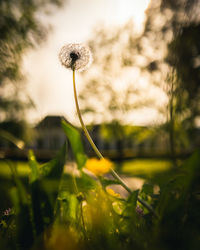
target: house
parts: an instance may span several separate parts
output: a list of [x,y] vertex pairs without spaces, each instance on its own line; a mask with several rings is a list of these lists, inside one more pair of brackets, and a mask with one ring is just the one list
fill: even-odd
[[35,127],[35,137],[33,141],[29,146],[29,148],[33,149],[37,159],[44,160],[52,158],[56,153],[63,145],[66,140],[66,137],[64,132],[61,126],[61,122],[64,117],[60,116],[46,116],[45,118],[38,123]]
[[65,118],[64,117],[58,116],[46,116],[43,120],[39,122],[39,124],[35,127],[36,135],[36,139],[33,145],[35,146],[32,146],[36,149],[51,150],[56,150],[62,147],[66,139],[66,137],[62,128],[61,127],[61,120]]
[[[112,135],[112,137],[106,137],[102,132],[103,124],[97,124],[99,125],[87,126],[92,139],[97,147],[105,157],[107,157],[115,159],[119,159],[138,156],[146,156],[156,154],[163,155],[167,153],[168,144],[166,136],[160,136],[156,139],[150,136],[146,138],[141,140],[137,140],[136,138],[139,132],[144,134],[144,130],[149,133],[151,129],[143,127],[138,127],[136,131],[133,136],[128,136],[120,137],[116,135]],[[65,117],[57,116],[46,116],[35,128],[36,132],[36,136],[35,140],[30,147],[35,150],[34,151],[37,157],[41,159],[50,158],[59,150],[67,139],[65,134],[61,126],[61,121]],[[83,144],[86,154],[90,156],[96,156],[92,148],[84,134],[84,132],[80,129]],[[72,153],[69,145],[68,150],[68,157],[72,158]],[[109,130],[112,129],[111,124],[107,124],[103,127]],[[130,130],[130,126],[128,129]]]
[[[170,157],[169,134],[164,130],[157,130],[156,128],[137,126],[109,124],[95,124],[97,125],[87,126],[90,135],[98,149],[104,156],[114,160],[119,160],[136,157]],[[8,147],[0,148],[0,158],[27,159],[27,149],[33,149],[37,159],[41,161],[52,159],[67,140],[68,146],[68,159],[73,159],[72,151],[63,129],[62,130],[61,123],[62,119],[69,123],[63,116],[47,116],[39,122],[35,127],[35,138],[25,149],[21,150]],[[176,154],[180,156],[186,156],[192,152],[198,147],[200,147],[200,129],[194,129],[193,134],[194,139],[190,144],[182,145],[179,140],[179,145],[176,149]],[[86,153],[90,157],[96,156],[84,133],[81,128],[76,128],[80,131],[84,148]]]
[[[169,137],[168,133],[164,130],[159,130],[159,133],[156,128],[137,126],[124,125],[119,128],[120,132],[124,136],[118,136],[118,129],[113,134],[113,124],[98,124],[87,127],[90,135],[98,149],[104,156],[112,159],[119,160],[126,158],[141,157],[169,157],[170,154]],[[47,116],[35,127],[36,133],[36,137],[31,146],[35,153],[38,159],[51,159],[67,140],[66,136],[61,126],[61,120],[63,119],[67,122],[65,118],[60,116]],[[189,144],[186,146],[179,145],[176,149],[176,153],[181,156],[181,155],[185,156],[193,152],[195,148],[200,146],[200,130],[195,131],[196,138],[192,145]],[[76,128],[80,131],[84,148],[87,155],[91,157],[95,155],[94,151],[86,138],[82,129],[80,128]],[[72,158],[72,153],[69,142],[68,145],[68,158]]]

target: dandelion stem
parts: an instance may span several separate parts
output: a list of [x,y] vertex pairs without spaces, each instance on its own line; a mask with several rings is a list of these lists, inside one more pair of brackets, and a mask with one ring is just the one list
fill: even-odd
[[[81,125],[82,128],[90,144],[97,155],[100,159],[101,159],[105,158],[103,156],[98,149],[94,143],[83,121],[80,110],[78,102],[77,92],[76,91],[75,74],[75,69],[73,69],[73,83],[74,95],[77,112]],[[115,179],[116,179],[120,182],[121,186],[122,186],[130,193],[132,193],[131,189],[130,189],[117,173],[113,170],[115,169],[111,169],[111,173]],[[147,203],[139,197],[138,196],[138,201],[145,207],[150,211],[157,217],[157,215],[153,208]]]
[[75,78],[75,70],[73,70],[73,84],[74,94],[76,107],[78,116],[83,130],[90,144],[97,155],[101,160],[103,157],[102,155],[94,143],[91,137],[90,136],[88,131],[82,119],[81,113],[79,107],[77,95],[76,89]]

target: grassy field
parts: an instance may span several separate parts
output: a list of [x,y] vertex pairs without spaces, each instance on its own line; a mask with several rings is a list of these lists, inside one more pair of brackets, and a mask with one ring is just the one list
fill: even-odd
[[11,162],[12,161],[1,160],[0,163],[0,176],[3,177],[7,177],[7,178],[11,177],[11,171],[9,166],[9,162],[10,162],[16,166],[17,171],[20,176],[23,177],[27,176],[29,174],[30,170],[28,164],[28,162],[17,161],[13,162],[13,161]]
[[[132,175],[149,175],[147,176],[154,174],[158,172],[168,171],[170,167],[171,169],[171,164],[169,160],[153,159],[136,159],[134,160],[124,161],[122,164],[121,171],[123,174]],[[14,163],[18,172],[21,177],[23,177],[27,176],[30,171],[28,164],[28,162],[25,162],[15,161]],[[0,176],[9,178],[11,175],[11,173],[9,165],[6,161],[1,160],[0,163]]]
[[124,174],[133,175],[146,175],[150,176],[158,172],[161,172],[169,170],[172,166],[171,162],[169,160],[155,159],[134,159],[136,160],[125,161],[123,162],[122,167],[122,171]]

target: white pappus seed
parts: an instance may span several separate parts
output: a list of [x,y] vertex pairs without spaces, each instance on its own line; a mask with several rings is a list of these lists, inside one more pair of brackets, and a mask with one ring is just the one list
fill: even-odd
[[59,58],[62,65],[63,65],[67,68],[69,68],[73,70],[77,70],[82,71],[89,67],[92,61],[92,55],[90,49],[86,46],[82,44],[76,43],[69,43],[71,44],[67,44],[62,47],[59,54]]

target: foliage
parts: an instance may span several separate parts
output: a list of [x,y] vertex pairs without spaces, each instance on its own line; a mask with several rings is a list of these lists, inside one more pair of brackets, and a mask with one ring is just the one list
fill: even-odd
[[27,125],[24,120],[24,115],[25,109],[29,108],[33,105],[28,96],[22,95],[20,90],[24,88],[25,80],[22,70],[22,59],[25,51],[29,48],[35,47],[44,40],[47,34],[47,30],[39,20],[37,13],[49,8],[50,4],[59,5],[63,2],[60,0],[51,0],[47,1],[33,0],[28,1],[24,0],[17,1],[9,0],[0,0],[0,59],[1,57],[0,66],[0,114],[0,128],[3,129],[6,127],[6,131],[16,135],[16,129],[20,138],[20,139],[27,140],[27,135],[26,133]]
[[[67,143],[61,148],[56,157],[47,163],[41,164],[36,160],[33,152],[29,151],[29,180],[19,177],[14,162],[4,161],[10,168],[12,175],[12,181],[3,179],[0,188],[7,198],[3,202],[0,220],[0,249],[7,249],[92,249],[125,250],[134,249],[142,250],[179,249],[184,250],[191,249],[198,250],[200,243],[200,196],[200,152],[198,148],[187,158],[176,162],[176,168],[172,167],[171,161],[166,163],[160,162],[154,163],[154,172],[150,163],[139,171],[136,166],[133,172],[135,176],[143,178],[144,183],[141,189],[126,192],[127,189],[119,194],[115,192],[119,186],[124,187],[120,177],[116,180],[111,178],[108,174],[98,176],[97,171],[88,172],[87,161],[79,132],[71,125],[63,121],[62,126],[72,149],[77,168],[75,166],[70,174],[64,170],[69,166],[65,165],[69,150]],[[136,96],[137,91],[131,88],[126,90],[123,103],[118,99],[118,95],[109,84],[109,79],[105,80],[103,85],[99,85],[100,77],[105,71],[112,80],[114,75],[123,64],[124,69],[132,67],[137,57],[135,52],[139,51],[143,58],[148,58],[140,66],[141,71],[151,73],[154,84],[159,84],[162,77],[156,75],[166,66],[166,62],[173,67],[172,73],[166,83],[170,83],[166,91],[169,98],[168,108],[169,122],[164,125],[170,134],[172,157],[175,152],[174,142],[177,137],[176,129],[180,131],[180,123],[185,121],[182,112],[187,110],[178,103],[183,98],[183,104],[190,105],[199,88],[196,84],[198,77],[198,67],[194,68],[192,56],[198,64],[198,42],[196,45],[196,26],[190,23],[186,28],[185,14],[189,15],[197,1],[163,1],[153,1],[149,11],[143,37],[136,37],[132,34],[127,37],[122,28],[112,33],[103,32],[93,44],[93,49],[101,48],[105,45],[110,52],[109,54],[102,53],[97,60],[100,69],[95,71],[94,67],[87,86],[89,96],[94,88],[100,96],[113,116],[111,120],[115,126],[111,128],[108,134],[114,133],[121,138],[135,131],[122,131],[120,125],[123,120],[116,104],[119,100],[119,105],[125,112],[137,106],[132,102],[132,98]],[[128,49],[126,53],[118,48],[116,40],[120,41]],[[167,57],[159,52],[162,46],[166,49],[168,44],[169,48]],[[152,50],[156,56],[152,61],[151,53],[146,49],[148,43],[152,46]],[[190,74],[193,70],[197,75],[191,77],[192,89],[187,85]],[[132,162],[127,162],[124,168],[128,172],[132,166]],[[186,68],[184,49],[191,65]],[[102,164],[103,159],[92,161],[92,169],[94,164]],[[110,91],[112,97],[106,101],[106,90]],[[85,112],[95,112],[89,106],[85,105]],[[165,17],[161,23],[156,22],[156,18]],[[180,56],[181,62],[176,63],[176,55]],[[190,50],[187,45],[187,39],[194,50]],[[144,130],[140,130],[141,137],[145,137]],[[126,28],[131,32],[132,28],[130,23]],[[172,41],[170,31],[176,35]],[[98,77],[98,81],[93,78],[94,74]],[[178,96],[176,92],[186,94]],[[91,99],[85,94],[84,98]],[[156,34],[163,34],[155,38]],[[160,130],[156,132],[160,137]],[[182,67],[189,70],[183,71]],[[179,92],[183,86],[183,92]],[[188,107],[192,113],[192,107]],[[162,44],[160,38],[164,39]],[[105,59],[107,63],[102,63]],[[181,41],[187,38],[185,42]]]
[[[97,179],[85,172],[84,163],[78,155],[84,155],[81,139],[78,132],[75,128],[63,121],[62,125],[72,147],[75,159],[79,168],[79,175],[65,173],[64,168],[67,155],[66,144],[61,148],[55,159],[41,165],[36,160],[33,152],[29,151],[29,164],[30,170],[28,182],[24,182],[17,174],[15,164],[7,162],[10,167],[15,185],[9,188],[10,198],[10,207],[1,214],[0,225],[0,249],[110,249],[178,249],[198,249],[200,241],[199,234],[200,203],[199,194],[200,189],[199,182],[200,151],[198,150],[188,159],[182,162],[176,170],[171,168],[154,172],[149,175],[143,175],[144,181],[143,187],[139,190],[133,191],[129,196],[119,195],[114,192],[113,187],[121,183],[103,176]],[[158,217],[146,209],[139,201],[138,197],[149,203],[157,213]]]
[[84,75],[84,80],[85,84],[80,94],[82,112],[86,120],[90,123],[110,123],[113,125],[111,130],[114,138],[118,138],[120,147],[120,138],[124,138],[125,134],[121,125],[138,113],[149,109],[149,112],[156,110],[156,117],[157,125],[161,124],[160,129],[166,132],[169,136],[169,142],[172,159],[176,155],[176,151],[186,150],[191,151],[196,137],[196,128],[199,124],[200,109],[199,98],[199,15],[199,0],[152,0],[146,12],[146,20],[144,26],[144,30],[138,33],[131,21],[120,27],[105,27],[96,29],[93,36],[88,43],[92,50],[94,55],[94,61],[92,66],[90,72]]
[[86,161],[87,158],[84,152],[83,145],[80,143],[78,142],[81,140],[81,136],[79,132],[73,127],[68,123],[66,123],[63,119],[62,124],[62,126],[71,144],[72,149],[74,153],[76,161],[78,165],[78,169],[79,167],[81,169],[84,165]]
[[200,64],[200,53],[199,36],[199,32],[200,24],[192,23],[182,28],[182,31],[175,36],[173,40],[169,45],[168,50],[168,55],[166,59],[170,65],[172,65],[176,70],[178,81],[175,87],[174,91],[176,96],[177,102],[177,113],[181,113],[184,126],[190,129],[196,127],[195,120],[200,114],[200,108],[199,97],[200,91],[199,86]]
[[94,121],[100,123],[104,122],[111,123],[118,129],[119,135],[121,137],[121,133],[119,125],[132,115],[133,111],[139,109],[146,107],[155,107],[155,99],[151,97],[147,97],[140,78],[142,74],[142,67],[138,47],[140,42],[140,35],[136,33],[132,22],[131,21],[121,27],[109,28],[97,28],[93,36],[88,43],[94,55],[94,61],[91,67],[90,72],[84,75],[84,79],[85,85],[79,95],[82,112],[85,117],[91,119],[91,113]]
[[195,140],[196,134],[195,130],[198,125],[199,114],[199,82],[198,78],[199,72],[199,37],[199,24],[200,20],[198,15],[200,6],[198,0],[180,0],[176,1],[168,0],[159,0],[161,1],[152,0],[147,11],[147,18],[143,35],[143,39],[145,39],[147,43],[143,46],[141,46],[141,51],[144,55],[145,47],[146,46],[150,47],[155,52],[151,55],[160,55],[157,58],[152,56],[150,60],[147,68],[153,75],[160,74],[165,83],[163,87],[165,90],[169,99],[167,107],[168,119],[165,128],[169,133],[170,137],[171,151],[172,157],[176,152],[176,147],[179,151],[182,148],[188,148],[192,146]]

